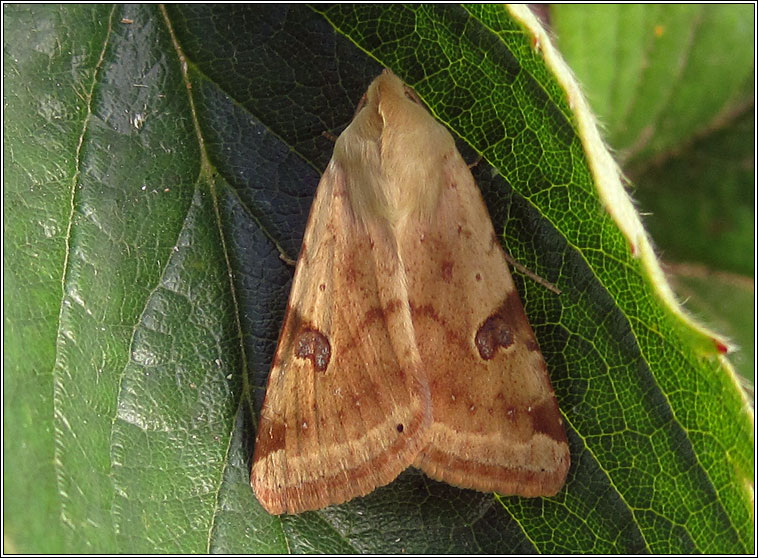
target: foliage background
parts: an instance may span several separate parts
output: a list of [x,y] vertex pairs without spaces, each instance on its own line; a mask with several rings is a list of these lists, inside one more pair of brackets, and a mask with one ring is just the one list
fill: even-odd
[[[492,552],[752,552],[752,526],[753,422],[710,336],[683,323],[661,303],[651,282],[597,198],[568,102],[527,31],[498,6],[214,6],[4,5],[4,548],[10,552]],[[297,517],[271,518],[257,504],[247,483],[256,417],[292,274],[278,254],[296,255],[312,194],[332,148],[321,132],[337,133],[349,122],[355,103],[382,66],[393,67],[457,135],[465,156],[484,158],[474,172],[511,255],[564,290],[560,299],[517,275],[520,292],[546,358],[569,431],[573,464],[565,491],[551,499],[499,498],[434,483],[413,470],[362,500]],[[655,211],[645,219],[667,260],[697,262],[691,301],[711,304],[738,337],[745,331],[744,298],[751,298],[753,105],[752,5],[638,8],[551,7],[546,14],[637,190],[640,207]],[[722,286],[710,299],[696,282]]]
[[733,340],[738,350],[729,357],[751,387],[754,382],[755,161],[754,50],[746,39],[754,30],[754,13],[749,7],[721,9],[702,6],[624,5],[587,7],[556,5],[542,13],[551,21],[559,48],[582,85],[629,180],[643,220],[659,250],[673,284],[690,311]]

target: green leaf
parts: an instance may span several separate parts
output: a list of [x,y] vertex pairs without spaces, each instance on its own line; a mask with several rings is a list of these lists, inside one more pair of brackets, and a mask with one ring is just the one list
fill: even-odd
[[[23,552],[257,552],[446,552],[747,553],[754,547],[750,481],[753,469],[752,418],[711,333],[693,326],[675,309],[660,276],[635,216],[587,124],[588,116],[547,41],[524,10],[489,6],[414,5],[258,6],[193,4],[184,6],[12,5],[5,10],[5,337],[5,550]],[[508,252],[561,289],[560,297],[518,274],[517,285],[542,348],[569,432],[573,463],[565,489],[554,498],[522,499],[461,490],[428,479],[413,468],[367,497],[321,511],[286,517],[269,517],[258,504],[247,484],[257,416],[293,273],[278,255],[297,255],[312,196],[333,147],[321,132],[341,132],[367,85],[387,65],[417,90],[432,111],[458,136],[465,155],[485,158],[474,170]]]
[[748,5],[627,5],[597,6],[556,5],[551,7],[551,20],[562,52],[585,87],[593,107],[605,122],[609,141],[620,152],[624,161],[645,160],[681,145],[683,141],[701,134],[754,97],[753,49],[749,48],[754,34],[753,8]]
[[755,174],[754,163],[755,131],[755,114],[752,106],[723,127],[712,130],[662,161],[654,161],[630,171],[632,179],[636,185],[635,195],[641,208],[649,214],[644,220],[667,260],[700,262],[715,270],[731,271],[750,278],[754,276]]
[[703,262],[713,268],[753,275],[754,176],[754,58],[751,46],[754,35],[753,7],[746,5],[571,6],[555,5],[550,14],[563,53],[585,87],[594,108],[605,123],[609,142],[627,161],[625,171],[637,187],[635,195],[644,211],[651,214],[645,221],[668,259]]
[[755,307],[754,285],[752,281],[738,275],[712,271],[702,265],[684,264],[667,266],[667,272],[677,292],[686,298],[687,306],[695,312],[699,318],[725,334],[735,343],[737,349],[730,359],[741,376],[741,381],[752,397],[755,368],[755,359],[753,342],[755,329],[754,316],[744,310]]
[[[754,273],[755,178],[754,39],[754,11],[751,5],[721,5],[597,6],[552,5],[549,15],[561,48],[604,122],[609,142],[627,161],[624,171],[634,186],[634,196],[660,254],[677,268],[706,268],[720,302],[703,306],[688,286],[677,280],[677,290],[691,308],[734,338],[742,350],[729,358],[744,369],[752,384],[753,323],[744,312],[743,292],[746,284],[752,284]],[[718,285],[724,277],[741,288],[725,290]],[[742,274],[737,279],[723,272]]]

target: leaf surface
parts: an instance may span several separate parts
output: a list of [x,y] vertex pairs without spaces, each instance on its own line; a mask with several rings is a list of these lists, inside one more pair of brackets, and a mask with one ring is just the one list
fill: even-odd
[[[6,546],[22,552],[358,552],[475,553],[577,552],[736,553],[752,549],[752,506],[747,486],[753,469],[752,418],[707,333],[692,328],[667,306],[656,283],[601,200],[570,101],[527,29],[501,6],[279,6],[275,5],[67,6],[30,5],[6,8],[5,366],[5,472]],[[552,499],[505,498],[453,488],[408,469],[392,484],[345,505],[291,517],[271,517],[261,509],[247,484],[257,417],[293,271],[279,256],[297,255],[313,193],[333,147],[321,132],[340,133],[367,86],[385,65],[402,77],[455,134],[466,157],[484,156],[474,171],[507,251],[524,265],[559,286],[560,297],[516,273],[516,281],[546,360],[569,432],[573,463],[565,490]]]

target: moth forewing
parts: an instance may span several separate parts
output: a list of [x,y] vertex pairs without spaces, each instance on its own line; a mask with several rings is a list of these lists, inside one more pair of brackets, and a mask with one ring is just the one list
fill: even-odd
[[[365,215],[376,202],[359,202],[349,191],[346,170],[352,163],[335,153],[318,187],[304,237],[285,318],[272,367],[259,424],[250,482],[260,502],[270,513],[297,513],[347,501],[388,483],[409,466],[424,444],[431,417],[428,388],[414,338],[403,270],[391,230],[384,220]],[[366,149],[379,149],[368,141]]]
[[464,161],[456,151],[440,164],[445,168],[446,186],[442,188],[434,220],[416,222],[400,234],[400,251],[405,263],[415,331],[431,393],[433,418],[429,442],[414,463],[430,476],[461,487],[530,497],[553,495],[563,486],[570,462],[567,438],[545,363],[507,267],[505,257],[480,194]]

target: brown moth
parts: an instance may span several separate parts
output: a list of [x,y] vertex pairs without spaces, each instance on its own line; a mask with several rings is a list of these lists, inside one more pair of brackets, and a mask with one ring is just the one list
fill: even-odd
[[465,488],[531,497],[555,495],[564,484],[570,460],[566,435],[544,360],[521,303],[482,197],[449,132],[429,114],[413,91],[387,69],[370,86],[352,122],[336,140],[334,154],[318,186],[306,230],[259,423],[250,482],[260,503],[272,514],[297,513],[341,503],[393,481],[407,466],[416,466],[432,478]]

